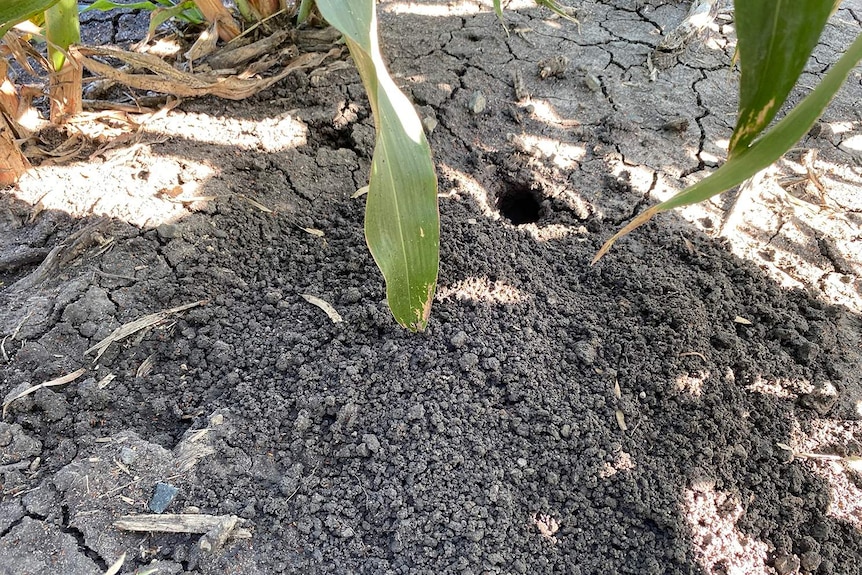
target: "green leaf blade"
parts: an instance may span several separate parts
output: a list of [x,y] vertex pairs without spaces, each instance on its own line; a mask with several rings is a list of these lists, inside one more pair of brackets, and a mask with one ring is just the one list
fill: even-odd
[[367,92],[374,116],[377,134],[372,163],[366,207],[365,233],[368,246],[385,279],[388,304],[397,322],[411,330],[421,331],[427,324],[436,285],[439,262],[439,216],[437,204],[437,180],[429,146],[416,111],[388,74],[378,46],[376,14],[373,0],[350,1],[318,0],[317,5],[323,17],[345,35],[346,41]]
[[741,73],[737,124],[730,141],[728,157],[741,153],[766,127],[774,118],[796,83],[818,40],[828,18],[841,0],[741,0],[734,3]]
[[56,4],[58,0],[5,0],[0,5],[0,38],[13,27],[19,23],[27,20],[38,14],[44,12]]
[[831,100],[842,86],[852,70],[862,59],[862,34],[860,34],[839,60],[822,79],[815,89],[787,115],[760,138],[731,158],[711,175],[668,200],[657,206],[659,212],[703,201],[741,183],[779,159],[807,133],[826,108]]

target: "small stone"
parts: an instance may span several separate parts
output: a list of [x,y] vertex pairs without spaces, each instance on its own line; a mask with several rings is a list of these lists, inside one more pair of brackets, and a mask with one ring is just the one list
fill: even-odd
[[589,366],[594,364],[598,356],[598,352],[593,342],[584,340],[576,342],[573,346],[573,350],[576,356],[584,365]]
[[367,446],[370,452],[374,453],[378,453],[381,446],[379,441],[375,434],[365,434],[362,436],[363,444]]
[[308,411],[303,409],[304,410],[300,410],[294,422],[294,427],[297,431],[301,433],[307,431],[312,425],[312,420],[310,419]]
[[119,458],[121,463],[127,466],[129,466],[133,464],[137,458],[137,452],[134,450],[124,445],[120,450]]
[[163,513],[179,492],[179,489],[169,484],[161,482],[158,482],[155,487],[154,493],[148,504],[150,510],[156,513]]
[[463,331],[459,331],[454,335],[450,339],[450,344],[457,349],[463,347],[466,343],[468,339],[467,333]]
[[432,134],[438,125],[438,121],[434,117],[428,116],[422,120],[423,127],[428,135]]
[[802,407],[816,411],[820,415],[826,415],[832,410],[838,399],[838,391],[832,383],[828,381],[820,384],[816,390],[811,393],[802,395],[799,399],[799,403]]
[[481,113],[486,109],[487,103],[486,97],[484,95],[481,91],[477,90],[472,94],[468,104],[468,108],[472,113],[477,115]]
[[156,227],[156,232],[161,239],[165,240],[177,238],[181,235],[181,231],[179,227],[175,224],[164,223]]
[[798,572],[800,565],[800,560],[795,554],[782,554],[777,556],[774,562],[774,567],[778,575],[790,575]]

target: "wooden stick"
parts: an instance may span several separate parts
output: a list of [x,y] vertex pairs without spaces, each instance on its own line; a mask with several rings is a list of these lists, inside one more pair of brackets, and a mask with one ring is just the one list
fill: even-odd
[[[114,526],[124,531],[147,532],[194,533],[202,534],[231,523],[235,524],[241,521],[238,517],[230,515],[219,516],[203,514],[144,514],[140,515],[129,515],[123,516],[114,522]],[[235,538],[251,538],[251,532],[246,529],[239,528],[232,531],[231,536]]]

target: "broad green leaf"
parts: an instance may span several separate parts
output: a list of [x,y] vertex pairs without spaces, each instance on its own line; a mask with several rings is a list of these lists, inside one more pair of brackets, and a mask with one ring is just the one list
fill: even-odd
[[597,262],[610,248],[615,241],[647,222],[658,213],[703,201],[745,181],[780,158],[808,132],[845,81],[852,70],[862,59],[862,34],[860,34],[844,54],[809,95],[759,139],[739,152],[711,175],[668,200],[646,210],[605,243],[594,258],[593,263]]
[[13,27],[19,23],[27,20],[38,14],[42,13],[58,2],[58,0],[3,0],[0,3],[0,38]]
[[421,331],[427,323],[436,285],[439,259],[439,216],[437,204],[437,181],[429,147],[416,111],[387,72],[379,46],[374,0],[317,0],[317,5],[323,17],[343,34],[367,92],[375,120],[376,138],[366,204],[365,233],[369,248],[386,281],[388,304],[396,320],[408,329]]
[[746,148],[774,118],[798,79],[816,44],[829,17],[842,0],[736,0],[734,17],[738,40],[738,52],[741,70],[737,123],[729,145],[728,157],[732,158]]

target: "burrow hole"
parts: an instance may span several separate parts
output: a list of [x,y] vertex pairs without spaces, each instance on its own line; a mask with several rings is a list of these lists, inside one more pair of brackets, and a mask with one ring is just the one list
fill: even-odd
[[537,193],[522,185],[513,185],[500,192],[497,196],[497,208],[502,216],[509,220],[513,225],[518,225],[537,222],[540,218],[541,205],[536,196]]

